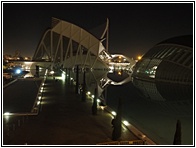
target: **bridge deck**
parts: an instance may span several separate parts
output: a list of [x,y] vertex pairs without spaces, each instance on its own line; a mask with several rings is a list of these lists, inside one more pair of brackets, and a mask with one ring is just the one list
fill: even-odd
[[[18,122],[7,123],[4,127],[4,135],[3,137],[4,145],[21,145],[25,144],[32,145],[95,145],[98,143],[107,142],[111,142],[113,127],[112,129],[111,121],[112,119],[109,113],[108,113],[99,109],[96,116],[92,115],[91,111],[92,101],[88,98],[85,103],[81,101],[81,96],[75,94],[74,90],[74,86],[65,84],[62,80],[56,81],[51,78],[47,78],[44,89],[41,108],[38,116],[32,116],[18,117]],[[137,140],[138,138],[133,135],[130,131],[122,128],[122,133],[121,140]]]

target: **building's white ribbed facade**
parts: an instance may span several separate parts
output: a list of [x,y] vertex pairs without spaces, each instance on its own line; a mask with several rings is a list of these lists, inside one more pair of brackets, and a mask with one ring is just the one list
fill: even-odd
[[177,37],[169,39],[158,44],[149,50],[135,66],[133,74],[133,84],[142,91],[143,94],[148,98],[152,100],[163,101],[173,101],[177,100],[180,101],[184,101],[188,103],[192,103],[193,97],[193,44],[192,46],[193,36],[180,36],[182,37]]

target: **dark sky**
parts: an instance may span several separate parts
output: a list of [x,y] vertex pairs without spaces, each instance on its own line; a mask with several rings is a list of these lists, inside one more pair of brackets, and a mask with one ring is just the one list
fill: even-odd
[[7,3],[3,3],[2,15],[3,29],[2,27],[3,37],[3,50],[4,54],[14,54],[16,50],[20,51],[21,55],[26,56],[32,56],[43,34],[47,28],[51,26],[51,18],[54,17],[64,20],[77,25],[87,30],[87,31],[106,22],[106,18],[109,18],[110,23],[109,34],[109,53],[120,53],[134,58],[139,54],[143,54],[156,44],[171,37],[190,34],[193,34],[193,3],[175,3],[167,2],[158,3],[160,2],[152,3],[148,2],[144,3],[133,3],[129,2],[123,3],[73,3],[75,4],[67,3],[28,3],[30,2],[22,3]]

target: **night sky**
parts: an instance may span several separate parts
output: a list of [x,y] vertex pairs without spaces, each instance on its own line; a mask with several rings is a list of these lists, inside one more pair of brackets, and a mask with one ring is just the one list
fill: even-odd
[[88,31],[106,22],[106,18],[109,18],[110,23],[109,34],[109,53],[120,53],[134,58],[138,55],[142,55],[143,54],[156,44],[171,37],[183,35],[193,34],[193,3],[170,3],[172,2],[152,3],[148,2],[144,3],[133,3],[129,2],[123,3],[122,2],[118,3],[72,3],[31,3],[28,2],[24,3],[9,3],[7,2],[2,4],[2,24],[3,50],[3,54],[14,54],[16,50],[20,51],[22,56],[28,56],[32,57],[45,30],[51,26],[51,18],[54,17],[70,22],[83,28]]

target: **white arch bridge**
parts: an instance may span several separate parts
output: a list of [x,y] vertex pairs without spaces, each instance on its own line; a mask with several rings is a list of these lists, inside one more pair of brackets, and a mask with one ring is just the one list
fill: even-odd
[[[119,58],[123,58],[123,60],[119,60],[116,62],[112,60],[117,57],[114,55],[110,55],[108,52],[108,33],[109,23],[108,18],[106,23],[105,28],[100,38],[95,37],[90,33],[83,29],[73,24],[56,18],[52,18],[52,27],[45,32],[36,50],[32,59],[34,61],[40,61],[48,61],[48,66],[52,70],[56,68],[60,68],[62,69],[69,68],[73,68],[77,65],[80,65],[81,68],[100,69],[109,69],[121,65],[120,67],[125,68],[128,70],[132,70],[132,68],[135,63],[135,61],[128,58],[122,55],[118,55]],[[39,65],[42,66],[44,65]]]
[[[101,36],[97,38],[90,33],[83,29],[75,25],[65,21],[56,18],[52,18],[52,27],[46,31],[43,35],[33,56],[32,61],[28,62],[22,62],[21,64],[24,69],[29,69],[31,75],[36,75],[36,66],[40,67],[39,71],[40,75],[44,74],[46,68],[50,71],[60,71],[60,70],[64,72],[68,70],[72,70],[72,77],[76,77],[76,74],[74,74],[74,70],[77,66],[80,70],[80,78],[79,83],[82,84],[82,73],[85,68],[87,78],[86,80],[88,87],[94,90],[94,87],[98,88],[98,97],[108,85],[121,85],[127,82],[131,81],[132,69],[135,64],[134,60],[120,54],[115,54],[111,55],[108,51],[108,33],[109,23],[108,18],[106,23],[105,28]],[[111,73],[117,70],[120,76],[122,71],[127,71],[127,77],[121,81],[116,82],[110,79],[107,73]]]

